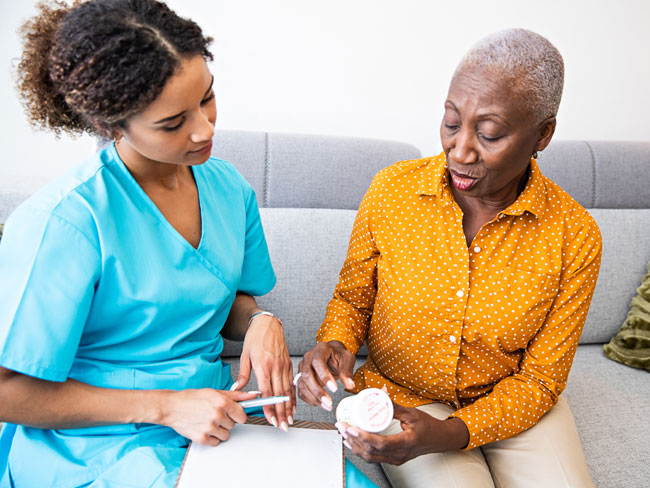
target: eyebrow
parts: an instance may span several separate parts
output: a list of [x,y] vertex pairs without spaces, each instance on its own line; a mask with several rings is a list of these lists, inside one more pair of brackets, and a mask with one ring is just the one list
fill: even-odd
[[[477,116],[480,120],[484,120],[490,117],[493,117],[497,118],[505,124],[510,125],[504,117],[497,113],[489,112],[491,113],[486,113],[480,114]],[[445,103],[450,105],[452,109],[458,112],[458,108],[456,106],[452,101],[446,99]]]
[[[177,118],[183,115],[187,111],[185,111],[180,112],[180,113],[166,117],[155,122],[153,123],[155,124],[159,124],[167,122]],[[212,88],[214,80],[214,76],[212,75],[210,84],[203,97],[204,98],[206,97]]]

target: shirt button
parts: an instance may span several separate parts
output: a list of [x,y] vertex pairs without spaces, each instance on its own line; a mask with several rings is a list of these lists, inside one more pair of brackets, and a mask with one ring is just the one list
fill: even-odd
[[478,246],[475,246],[477,247],[473,247],[475,248],[473,249],[475,253],[479,253],[481,250],[482,249]]
[[462,290],[458,290],[456,293],[457,297],[463,297],[464,293]]
[[455,344],[457,341],[456,337],[454,335],[450,335],[449,339],[451,343]]

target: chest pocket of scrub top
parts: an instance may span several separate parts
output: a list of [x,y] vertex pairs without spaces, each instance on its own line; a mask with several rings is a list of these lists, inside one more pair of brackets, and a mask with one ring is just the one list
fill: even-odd
[[483,281],[472,289],[471,297],[468,303],[465,328],[463,334],[466,341],[473,342],[485,335],[490,342],[496,340],[504,350],[511,351],[524,349],[541,327],[559,290],[559,275],[543,274],[510,267],[505,267],[491,270]]

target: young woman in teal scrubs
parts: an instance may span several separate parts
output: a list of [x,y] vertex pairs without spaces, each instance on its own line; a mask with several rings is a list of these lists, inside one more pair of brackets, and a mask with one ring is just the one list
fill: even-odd
[[[227,439],[234,424],[245,422],[247,416],[237,402],[257,396],[243,391],[253,369],[262,395],[290,395],[290,402],[263,408],[267,420],[285,431],[292,422],[295,402],[291,364],[280,320],[259,310],[253,297],[270,292],[275,282],[253,190],[229,163],[210,156],[216,113],[212,76],[207,66],[209,41],[194,22],[183,19],[156,0],[95,0],[68,6],[58,2],[40,5],[40,13],[24,26],[25,47],[18,70],[20,93],[31,123],[57,132],[86,133],[112,138],[113,143],[21,204],[7,221],[0,246],[0,421],[7,422],[0,433],[0,486],[51,487],[173,486],[189,440],[214,446]],[[233,385],[228,365],[221,363],[222,337],[244,341],[239,378]],[[357,471],[347,475],[361,479]]]

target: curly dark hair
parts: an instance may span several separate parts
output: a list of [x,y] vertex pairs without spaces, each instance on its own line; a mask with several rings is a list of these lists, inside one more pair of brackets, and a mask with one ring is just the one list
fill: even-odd
[[208,47],[212,39],[203,35],[199,26],[191,20],[181,18],[163,3],[155,0],[76,0],[70,5],[61,0],[43,0],[37,6],[39,13],[23,25],[20,31],[25,46],[17,69],[17,88],[30,123],[35,127],[53,130],[58,136],[63,132],[74,134],[85,132],[110,138],[114,128],[125,127],[129,117],[145,108],[160,94],[166,82],[180,65],[182,59],[198,55],[213,60]]

